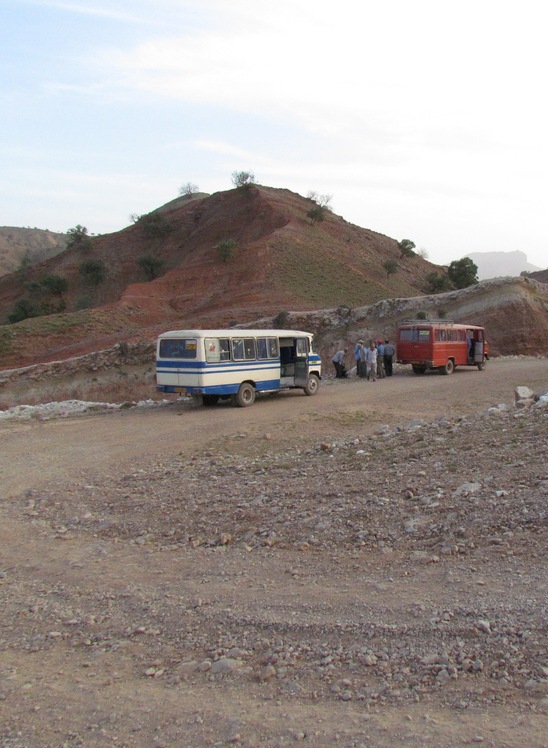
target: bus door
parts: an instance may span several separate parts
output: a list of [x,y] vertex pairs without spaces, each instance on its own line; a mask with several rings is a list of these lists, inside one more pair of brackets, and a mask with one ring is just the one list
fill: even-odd
[[309,370],[308,356],[309,352],[309,339],[305,337],[301,338],[297,338],[294,340],[295,348],[295,385],[304,387],[308,384]]
[[484,349],[483,330],[474,330],[474,344],[473,359],[475,364],[479,364],[483,363],[484,359]]

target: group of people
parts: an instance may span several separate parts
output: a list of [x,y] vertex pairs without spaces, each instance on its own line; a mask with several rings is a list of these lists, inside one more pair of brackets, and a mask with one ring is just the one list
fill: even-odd
[[[395,354],[395,349],[388,339],[384,340],[378,338],[377,342],[372,339],[367,347],[362,339],[358,341],[354,349],[354,357],[358,376],[373,381],[393,375],[393,361]],[[336,373],[336,378],[346,378],[348,374],[345,363],[345,356],[348,352],[348,347],[340,350],[334,355],[332,360]]]

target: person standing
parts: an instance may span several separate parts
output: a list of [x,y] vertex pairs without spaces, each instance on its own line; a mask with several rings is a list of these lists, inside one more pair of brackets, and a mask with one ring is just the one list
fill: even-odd
[[371,379],[375,382],[376,381],[377,361],[378,356],[376,347],[374,341],[371,341],[369,347],[366,351],[366,355],[367,379]]
[[381,338],[377,342],[377,377],[380,379],[385,378],[386,375],[384,367],[384,344]]
[[393,372],[393,358],[395,354],[395,349],[393,345],[386,338],[384,346],[384,365],[387,377],[392,376]]
[[346,368],[344,362],[344,357],[348,350],[349,349],[345,348],[338,351],[333,357],[332,362],[335,368],[336,372],[336,378],[346,378],[347,376]]
[[362,377],[363,375],[362,368],[363,352],[363,348],[364,340],[358,340],[354,350],[354,354],[356,362],[356,372],[358,376]]

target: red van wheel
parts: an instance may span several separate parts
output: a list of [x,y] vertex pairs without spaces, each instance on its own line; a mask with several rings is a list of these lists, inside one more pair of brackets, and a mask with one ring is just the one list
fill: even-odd
[[449,375],[453,373],[454,369],[454,364],[453,360],[449,359],[448,359],[445,365],[441,367],[440,368],[440,373],[445,375]]

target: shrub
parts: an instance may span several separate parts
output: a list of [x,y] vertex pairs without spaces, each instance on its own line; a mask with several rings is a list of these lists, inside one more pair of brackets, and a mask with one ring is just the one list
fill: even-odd
[[91,240],[88,234],[88,229],[80,224],[75,227],[67,230],[66,234],[68,238],[67,243],[67,249],[76,248],[87,252],[91,246]]
[[382,265],[387,275],[387,279],[391,275],[397,272],[398,268],[398,265],[396,261],[392,259],[387,259],[383,261]]
[[85,281],[91,285],[97,286],[104,281],[106,274],[106,265],[100,260],[90,259],[82,262],[79,267],[79,271]]
[[160,269],[165,265],[163,260],[151,254],[143,255],[138,258],[137,263],[143,272],[148,281],[150,281],[157,277],[158,277]]
[[150,238],[163,238],[172,232],[172,226],[159,212],[154,211],[140,217],[137,222],[141,225],[146,236]]
[[231,176],[231,180],[235,188],[249,187],[253,184],[255,184],[255,176],[253,172],[249,171],[239,171],[241,172],[234,171]]
[[28,318],[40,316],[41,312],[40,308],[34,304],[28,299],[23,298],[16,302],[12,310],[8,315],[8,322],[13,324]]
[[401,254],[401,258],[406,257],[411,257],[415,255],[414,251],[416,246],[415,243],[408,239],[404,239],[397,243]]
[[281,310],[276,316],[273,320],[273,327],[277,329],[283,329],[287,328],[289,316],[287,310]]
[[450,290],[452,286],[451,282],[448,276],[434,272],[431,272],[426,276],[427,292],[433,294],[441,293]]
[[324,214],[324,210],[322,206],[317,205],[317,206],[308,211],[306,214],[312,224],[323,221],[325,217]]
[[217,246],[217,250],[220,257],[223,262],[225,262],[232,257],[238,245],[236,241],[232,239],[228,240],[221,241]]

